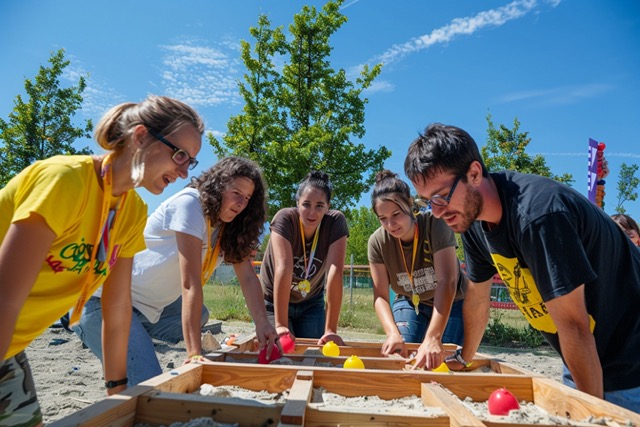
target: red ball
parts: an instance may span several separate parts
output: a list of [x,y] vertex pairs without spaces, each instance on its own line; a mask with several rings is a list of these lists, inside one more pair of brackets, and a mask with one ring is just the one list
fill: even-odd
[[287,354],[294,352],[295,346],[295,342],[291,337],[291,336],[292,335],[286,334],[280,336],[280,340],[279,340],[282,347],[284,353]]
[[267,360],[266,355],[267,348],[266,346],[261,349],[258,355],[258,363],[263,364],[267,364],[271,362],[280,358],[281,356],[279,349],[277,345],[273,345],[271,353],[269,360]]
[[488,410],[491,415],[500,415],[498,416],[508,415],[510,410],[516,410],[521,408],[515,396],[509,391],[505,388],[500,388],[491,393],[488,402]]

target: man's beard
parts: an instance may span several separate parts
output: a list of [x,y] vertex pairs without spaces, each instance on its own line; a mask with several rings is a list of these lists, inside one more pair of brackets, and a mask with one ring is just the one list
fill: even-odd
[[461,221],[457,224],[451,226],[452,230],[457,233],[463,233],[468,230],[481,213],[483,206],[483,200],[479,192],[474,188],[468,186],[467,189],[468,190],[465,197],[464,206],[465,207],[464,212],[460,212],[459,214]]

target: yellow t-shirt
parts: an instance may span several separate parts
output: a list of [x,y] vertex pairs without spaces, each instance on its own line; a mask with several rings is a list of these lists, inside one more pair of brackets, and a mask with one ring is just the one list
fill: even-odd
[[[0,242],[4,238],[11,223],[28,218],[34,212],[43,217],[56,236],[18,318],[8,351],[3,360],[12,356],[25,349],[30,342],[75,305],[86,280],[86,274],[90,269],[89,262],[100,226],[103,193],[96,176],[92,158],[88,156],[56,156],[46,160],[35,162],[10,181],[0,192]],[[91,268],[94,279],[91,284],[90,295],[103,283],[118,257],[131,257],[145,248],[143,234],[147,213],[146,205],[134,190],[130,190],[117,215],[110,237],[109,253],[104,263],[96,261]]]

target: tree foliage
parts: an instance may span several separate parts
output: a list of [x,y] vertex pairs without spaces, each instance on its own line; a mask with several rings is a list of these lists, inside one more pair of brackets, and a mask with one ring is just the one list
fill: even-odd
[[64,50],[60,49],[56,52],[52,52],[49,59],[50,67],[41,66],[34,80],[25,79],[26,100],[20,94],[15,98],[13,111],[9,115],[8,122],[0,118],[0,178],[0,186],[4,186],[12,177],[35,161],[59,154],[91,154],[88,146],[78,151],[72,145],[75,140],[82,137],[90,138],[93,127],[91,120],[86,120],[83,127],[75,127],[70,120],[81,106],[83,100],[82,93],[86,87],[85,77],[81,76],[77,84],[69,87],[61,87],[60,78],[70,61],[64,59]]
[[238,89],[245,101],[243,112],[229,120],[226,135],[220,141],[209,133],[209,141],[218,157],[231,154],[249,157],[260,164],[269,184],[270,216],[282,207],[293,206],[298,183],[311,169],[322,170],[330,175],[334,187],[333,208],[347,210],[373,183],[375,174],[391,154],[384,146],[372,151],[352,140],[364,136],[364,108],[368,100],[362,97],[362,93],[380,73],[382,65],[364,66],[355,83],[347,79],[345,70],[334,71],[329,60],[332,49],[328,39],[348,20],[338,10],[344,0],[328,1],[320,13],[314,7],[304,6],[301,12],[295,15],[289,30],[291,41],[287,39],[282,27],[272,28],[268,16],[260,15],[257,27],[250,28],[250,34],[255,40],[253,45],[243,40],[241,44],[242,58],[248,71]]
[[368,264],[368,241],[370,236],[374,233],[376,229],[380,227],[380,223],[374,212],[368,207],[361,206],[359,209],[352,210],[348,219],[349,233],[349,237],[347,244],[346,259],[351,261],[351,254],[354,258],[354,263],[359,265]]
[[526,149],[531,140],[527,132],[520,132],[520,123],[517,117],[514,119],[513,128],[509,129],[506,125],[501,124],[496,128],[492,120],[492,116],[489,112],[486,117],[488,125],[486,145],[481,148],[481,151],[485,164],[489,171],[510,170],[539,175],[551,178],[569,185],[574,182],[571,174],[566,173],[560,176],[553,174],[547,165],[545,158],[541,155],[530,156],[526,151]]
[[627,201],[635,201],[638,197],[637,187],[640,183],[640,178],[636,177],[635,174],[638,170],[639,166],[635,164],[629,165],[622,163],[619,174],[619,178],[617,187],[618,191],[618,202],[615,211],[620,214],[625,214],[626,210],[622,205]]

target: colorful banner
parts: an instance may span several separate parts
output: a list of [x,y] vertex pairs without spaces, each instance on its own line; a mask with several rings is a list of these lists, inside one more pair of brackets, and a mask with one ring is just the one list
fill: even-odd
[[592,203],[596,203],[596,183],[598,179],[597,168],[597,162],[598,142],[590,137],[589,140],[589,145],[588,168],[588,186],[587,197]]

